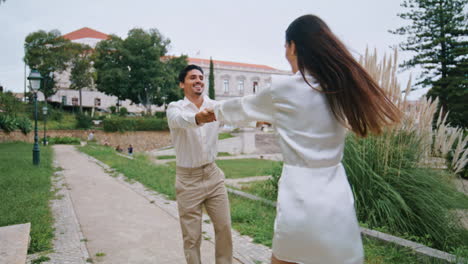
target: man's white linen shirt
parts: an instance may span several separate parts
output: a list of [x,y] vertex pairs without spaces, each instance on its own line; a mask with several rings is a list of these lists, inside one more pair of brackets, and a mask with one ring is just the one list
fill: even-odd
[[218,121],[196,125],[195,114],[206,108],[213,108],[217,102],[204,96],[202,105],[199,109],[189,100],[185,96],[183,100],[170,103],[167,110],[167,118],[172,140],[176,154],[176,163],[178,167],[192,168],[196,168],[215,161],[217,154],[218,133],[219,127]]

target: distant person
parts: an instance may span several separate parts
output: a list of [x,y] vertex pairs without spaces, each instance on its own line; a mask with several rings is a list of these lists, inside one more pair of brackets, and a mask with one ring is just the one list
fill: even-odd
[[123,150],[120,146],[121,145],[117,145],[116,149],[115,150],[120,153],[124,151]]
[[93,141],[94,139],[94,131],[92,130],[89,134],[87,140],[89,141]]
[[188,264],[201,264],[200,246],[202,239],[202,207],[204,206],[213,224],[215,235],[215,264],[231,264],[233,259],[233,252],[229,201],[224,183],[224,174],[216,164],[219,123],[215,121],[214,114],[203,109],[213,107],[216,102],[203,95],[204,87],[204,77],[202,68],[196,65],[188,65],[179,73],[179,85],[184,91],[184,99],[169,104],[167,111],[167,118],[172,140],[176,154],[176,196],[182,232],[185,257]]
[[360,231],[355,211],[353,195],[342,162],[346,133],[348,129],[359,136],[364,137],[371,133],[378,134],[382,133],[384,127],[399,122],[401,113],[378,84],[354,58],[342,43],[321,19],[313,15],[304,15],[293,21],[286,30],[285,54],[294,75],[290,76],[277,76],[272,79],[271,87],[263,89],[257,94],[220,102],[213,110],[218,121],[229,123],[252,121],[264,121],[273,124],[278,133],[284,164],[278,190],[278,203],[272,247],[272,264],[294,263],[311,264],[361,264],[364,260],[364,255]]
[[133,155],[133,147],[131,143],[128,147],[128,155],[131,155],[129,156]]

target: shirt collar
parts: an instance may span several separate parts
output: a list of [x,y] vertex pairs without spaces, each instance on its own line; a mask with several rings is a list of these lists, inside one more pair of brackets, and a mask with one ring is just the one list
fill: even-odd
[[[191,104],[195,106],[188,98],[184,96],[183,102],[183,106],[185,107]],[[210,100],[208,96],[204,95],[203,96],[203,102],[201,107],[206,107],[206,105],[209,101]]]

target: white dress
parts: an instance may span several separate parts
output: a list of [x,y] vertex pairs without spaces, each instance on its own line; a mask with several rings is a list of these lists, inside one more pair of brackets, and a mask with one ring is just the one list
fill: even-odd
[[[284,161],[282,175],[279,182],[279,187],[273,244],[273,255],[280,260],[306,264],[362,264],[364,256],[360,232],[355,212],[353,195],[349,185],[345,171],[341,163],[343,152],[346,129],[335,119],[329,107],[324,94],[308,86],[299,73],[293,76],[279,76],[273,78],[271,88],[264,89],[258,94],[220,102],[215,108],[216,119],[229,123],[239,123],[258,120],[272,123],[277,131]],[[315,88],[321,89],[311,76],[307,78]]]

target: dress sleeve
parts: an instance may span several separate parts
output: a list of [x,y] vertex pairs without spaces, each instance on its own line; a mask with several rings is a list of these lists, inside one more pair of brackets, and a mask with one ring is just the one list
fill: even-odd
[[232,99],[220,102],[214,108],[215,114],[218,121],[223,121],[226,123],[236,124],[254,121],[263,121],[273,123],[274,121],[273,117],[274,107],[270,88],[265,88],[255,95],[250,95],[240,98]]
[[185,111],[180,107],[176,105],[171,103],[168,107],[167,110],[167,116],[168,124],[170,128],[184,128],[197,127],[200,125],[197,125],[195,118],[195,113],[192,113],[188,111]]

